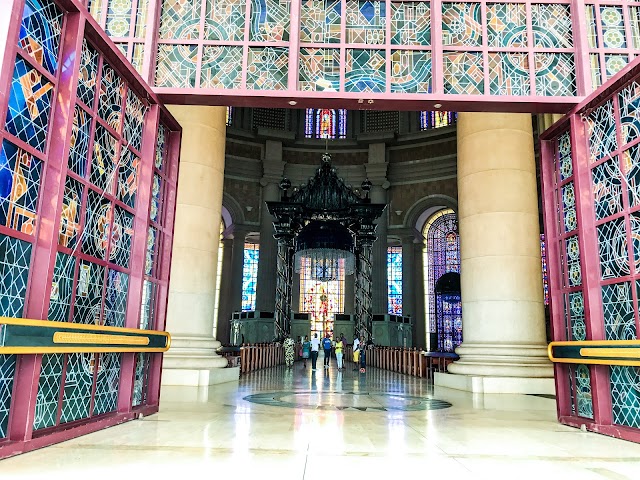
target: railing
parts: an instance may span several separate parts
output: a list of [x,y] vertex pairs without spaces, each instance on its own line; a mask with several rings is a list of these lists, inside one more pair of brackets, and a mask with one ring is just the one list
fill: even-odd
[[563,341],[551,342],[548,347],[548,355],[550,360],[555,363],[581,364],[602,365],[635,366],[640,366],[640,340],[588,340],[584,341]]
[[267,344],[264,343],[260,344],[243,344],[240,348],[240,361],[241,373],[247,373],[261,369],[268,368],[284,364],[284,349],[282,345],[278,343],[271,343]]
[[[444,352],[426,352],[420,349],[415,348],[389,347],[374,347],[366,349],[366,365],[408,375],[415,376],[422,378],[432,379],[435,371],[442,372],[446,372],[446,366],[459,358],[456,354]],[[345,348],[345,361],[353,363],[353,349],[350,345]]]

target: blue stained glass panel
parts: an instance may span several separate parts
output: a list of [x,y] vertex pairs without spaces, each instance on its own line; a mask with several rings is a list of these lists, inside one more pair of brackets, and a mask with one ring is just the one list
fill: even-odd
[[5,438],[7,435],[8,424],[11,402],[13,386],[13,382],[15,371],[17,357],[14,355],[0,355],[0,438]]
[[602,279],[616,278],[630,274],[630,269],[627,247],[626,230],[623,219],[617,218],[596,227],[597,231]]
[[345,90],[348,92],[385,92],[386,72],[385,50],[379,50],[347,49],[346,71],[345,78]]
[[12,79],[6,123],[6,130],[43,153],[46,146],[52,94],[54,86],[22,59],[18,57],[16,60]]
[[244,250],[243,276],[242,289],[242,311],[248,311],[255,310],[257,275],[259,255],[259,245],[252,243],[246,243]]
[[27,52],[37,62],[52,74],[56,74],[58,63],[58,53],[62,28],[63,14],[52,0],[26,0],[23,12],[19,35],[18,45]]
[[632,340],[636,339],[636,332],[631,287],[629,282],[620,283],[602,286],[602,304],[604,316],[605,340]]
[[572,396],[572,406],[573,414],[587,418],[593,418],[593,404],[590,373],[588,365],[569,365],[568,368],[569,375],[570,389]]
[[622,193],[622,182],[620,170],[617,159],[610,159],[593,168],[592,173],[593,190],[595,207],[595,216],[597,221],[620,212],[623,208]]
[[42,162],[6,140],[3,140],[0,152],[0,224],[15,230],[31,235],[35,233],[37,214],[38,197],[42,166]]
[[125,321],[129,280],[129,275],[109,268],[107,276],[107,284],[105,293],[104,316],[104,325],[116,327],[125,327]]
[[118,170],[117,191],[118,199],[131,208],[135,208],[137,193],[140,164],[140,159],[131,150],[123,148],[121,152],[121,156]]
[[610,366],[610,378],[612,405],[613,423],[619,425],[623,425],[634,428],[640,428],[640,367],[614,366]]
[[110,260],[124,268],[128,268],[130,259],[133,231],[133,215],[126,211],[120,207],[116,206],[114,213],[113,228],[111,234],[111,241]]
[[72,249],[76,246],[80,230],[80,219],[81,203],[83,192],[83,185],[79,182],[70,177],[66,178],[61,214],[59,236],[59,245]]
[[402,280],[402,247],[396,247],[389,247],[387,250],[387,268],[388,290],[388,314],[401,315],[402,313]]
[[98,113],[101,118],[116,131],[119,133],[122,115],[122,104],[124,96],[124,91],[125,85],[114,69],[105,62],[102,67],[102,75],[100,87]]
[[251,14],[250,37],[252,41],[289,41],[290,12],[290,0],[251,0]]
[[29,273],[32,247],[30,243],[4,235],[0,235],[0,316],[13,317],[22,317]]
[[79,70],[77,94],[78,98],[92,109],[95,96],[96,82],[98,67],[98,63],[99,53],[84,39],[81,54]]

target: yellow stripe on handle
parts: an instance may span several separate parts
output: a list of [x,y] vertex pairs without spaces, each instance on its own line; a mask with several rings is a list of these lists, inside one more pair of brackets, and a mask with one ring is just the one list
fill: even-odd
[[66,332],[56,332],[53,336],[53,342],[57,344],[87,344],[110,345],[148,345],[150,342],[148,337],[133,336],[125,335],[91,334]]
[[580,348],[580,354],[585,357],[617,358],[623,358],[640,359],[640,348],[635,349],[623,348]]

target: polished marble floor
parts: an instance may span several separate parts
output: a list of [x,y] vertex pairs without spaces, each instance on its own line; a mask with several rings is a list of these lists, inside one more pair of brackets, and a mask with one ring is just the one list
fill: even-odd
[[333,369],[313,372],[297,363],[292,371],[279,367],[243,376],[239,382],[200,389],[177,387],[163,388],[161,413],[41,450],[0,462],[0,479],[109,479],[126,480],[134,478],[231,479],[317,479],[328,480],[421,478],[438,475],[456,479],[525,479],[532,478],[573,480],[640,479],[640,445],[574,429],[557,424],[553,399],[515,395],[476,395],[430,386],[425,380],[370,368],[365,375],[349,370],[339,373]]

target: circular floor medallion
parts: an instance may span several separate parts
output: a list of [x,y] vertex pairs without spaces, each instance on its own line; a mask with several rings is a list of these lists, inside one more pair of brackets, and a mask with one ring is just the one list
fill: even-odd
[[398,393],[366,392],[362,393],[350,392],[287,391],[267,392],[245,396],[244,400],[258,404],[291,408],[315,409],[320,410],[331,410],[380,411],[413,411],[442,409],[452,407],[450,403],[429,397],[419,397]]

